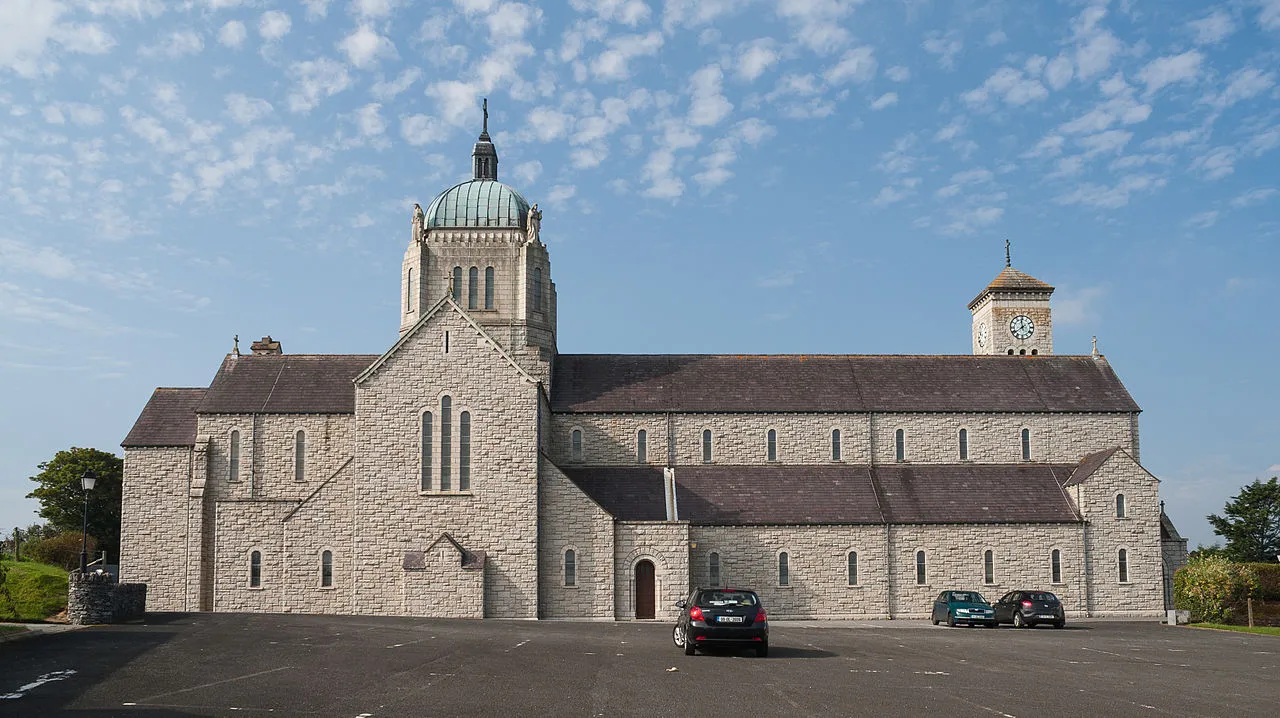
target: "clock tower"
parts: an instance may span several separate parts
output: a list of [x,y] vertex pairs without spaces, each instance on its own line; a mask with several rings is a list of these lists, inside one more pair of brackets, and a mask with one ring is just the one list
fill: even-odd
[[1026,356],[1051,355],[1053,351],[1050,298],[1055,288],[1012,267],[1006,241],[1006,267],[990,284],[969,303],[972,319],[973,354],[978,355],[1005,355]]

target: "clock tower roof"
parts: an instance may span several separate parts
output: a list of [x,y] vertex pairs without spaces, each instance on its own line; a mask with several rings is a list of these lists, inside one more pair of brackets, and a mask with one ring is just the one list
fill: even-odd
[[992,292],[1024,292],[1038,294],[1052,294],[1054,287],[1008,265],[969,304],[970,310]]

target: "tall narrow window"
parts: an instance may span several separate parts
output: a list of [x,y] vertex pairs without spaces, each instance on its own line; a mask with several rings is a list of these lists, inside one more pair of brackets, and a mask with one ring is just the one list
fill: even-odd
[[709,585],[716,587],[720,586],[720,555],[716,552],[709,553]]
[[1124,493],[1116,494],[1115,501],[1116,518],[1126,518],[1126,501]]
[[463,278],[462,271],[462,267],[457,266],[453,269],[452,294],[453,300],[457,303],[461,303],[462,299],[462,282]]
[[905,435],[903,429],[897,429],[895,432],[895,460],[901,462],[905,460]]
[[1061,553],[1059,549],[1053,549],[1051,553],[1051,582],[1056,584],[1061,582]]
[[645,429],[640,429],[637,431],[636,446],[636,451],[637,463],[643,464],[647,462],[647,433]]
[[459,418],[459,475],[458,487],[460,491],[469,491],[470,476],[471,444],[471,414],[467,411],[462,411]]
[[1022,461],[1031,461],[1030,433],[1028,428],[1023,428],[1021,431],[1021,441]]
[[451,432],[452,428],[451,411],[451,396],[443,396],[441,402],[440,429],[441,433],[440,452],[440,491],[447,491],[451,490]]
[[767,433],[767,460],[772,462],[777,460],[776,431],[770,428]]
[[238,481],[239,477],[240,461],[240,434],[239,430],[233,430],[230,432],[229,445],[229,454],[228,477],[228,481]]
[[711,430],[707,429],[703,431],[702,440],[702,457],[703,463],[711,463],[712,459],[712,434]]
[[295,455],[294,459],[295,467],[295,481],[305,481],[306,455],[306,436],[304,430],[298,430],[295,435]]
[[833,461],[842,461],[841,433],[840,429],[833,429],[831,436],[831,457]]
[[783,551],[778,554],[778,585],[785,586],[789,585],[789,556],[787,552]]
[[989,584],[995,583],[994,578],[994,558],[992,549],[984,551],[983,560],[984,583]]
[[564,586],[576,586],[576,552],[572,549],[566,549],[564,556]]
[[919,585],[924,585],[927,583],[926,564],[926,556],[924,550],[918,550],[915,555],[916,569],[916,583]]
[[468,309],[477,309],[479,300],[479,279],[478,268],[474,266],[469,269],[468,278]]
[[322,551],[321,562],[321,587],[332,587],[333,583],[333,569],[332,552],[328,550]]
[[407,313],[412,311],[412,297],[413,275],[413,269],[409,268],[407,272],[405,302],[405,312]]
[[542,312],[542,273],[540,268],[534,268],[532,289],[533,295],[533,311]]
[[431,487],[432,459],[433,418],[431,412],[424,412],[421,417],[421,425],[420,446],[421,454],[420,487],[421,491],[429,491]]
[[583,443],[581,430],[577,429],[573,429],[571,433],[571,457],[573,462],[581,462],[583,459]]
[[1127,550],[1122,548],[1118,552],[1118,571],[1119,581],[1122,583],[1127,583],[1129,579],[1128,573]]
[[858,585],[858,555],[856,551],[849,551],[847,559],[847,565],[848,585],[853,586]]
[[967,429],[960,429],[958,434],[959,452],[959,457],[961,461],[967,461],[969,457]]
[[261,552],[256,550],[251,552],[250,561],[250,566],[249,587],[254,588],[261,587]]
[[494,308],[494,294],[495,290],[494,283],[494,268],[492,266],[485,268],[484,308],[488,310]]

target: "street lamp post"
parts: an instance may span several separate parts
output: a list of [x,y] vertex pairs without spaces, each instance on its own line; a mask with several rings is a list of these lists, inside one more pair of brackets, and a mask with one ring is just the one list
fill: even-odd
[[96,482],[96,477],[92,470],[90,469],[85,471],[81,479],[82,487],[84,494],[84,518],[82,538],[82,549],[80,555],[80,572],[83,576],[87,571],[87,516],[89,492],[93,489]]

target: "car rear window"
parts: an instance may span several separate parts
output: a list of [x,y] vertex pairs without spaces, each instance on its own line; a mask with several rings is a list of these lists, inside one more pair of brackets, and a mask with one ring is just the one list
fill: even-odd
[[971,602],[986,603],[985,599],[978,592],[951,592],[951,601],[960,602]]
[[748,591],[724,590],[709,590],[702,591],[697,601],[697,605],[705,607],[740,606],[755,606],[758,602],[756,595]]
[[1057,602],[1058,600],[1055,594],[1044,592],[1034,592],[1026,594],[1030,600],[1044,602]]

